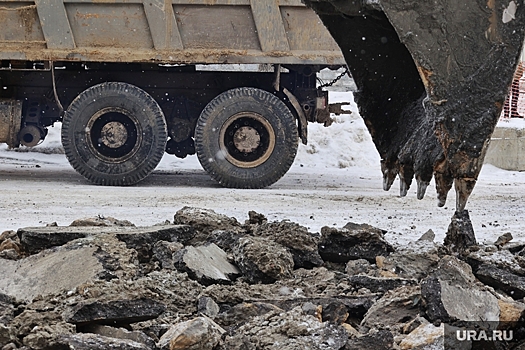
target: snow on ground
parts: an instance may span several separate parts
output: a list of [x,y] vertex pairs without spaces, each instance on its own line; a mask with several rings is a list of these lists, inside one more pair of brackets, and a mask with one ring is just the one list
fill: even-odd
[[[311,232],[318,232],[323,225],[341,227],[348,222],[367,223],[388,230],[387,237],[393,243],[404,244],[419,237],[431,228],[439,240],[443,240],[455,208],[455,196],[452,190],[445,208],[437,208],[434,185],[429,186],[426,197],[420,201],[416,199],[414,182],[407,197],[399,197],[397,180],[389,193],[383,191],[378,155],[356,107],[353,103],[350,107],[352,114],[335,117],[336,121],[328,128],[315,124],[309,125],[309,145],[300,145],[296,160],[289,172],[280,181],[266,189],[256,190],[225,189],[219,186],[202,170],[196,156],[179,159],[170,155],[165,155],[155,172],[138,185],[127,187],[108,187],[91,185],[70,167],[60,145],[60,125],[51,128],[45,142],[33,149],[8,150],[5,145],[0,146],[0,231],[28,226],[39,226],[54,222],[65,226],[77,218],[100,215],[130,220],[137,225],[150,225],[172,219],[175,212],[185,205],[208,208],[244,221],[250,209],[266,215],[271,220],[290,220],[308,227]],[[502,170],[490,165],[485,165],[473,194],[467,206],[479,241],[491,242],[504,232],[511,232],[515,240],[525,241],[522,220],[525,216],[525,173]],[[351,93],[331,93],[331,101],[353,101]],[[510,121],[518,128],[521,121]]]
[[517,129],[525,129],[525,118],[501,118],[498,123],[496,127],[512,128]]

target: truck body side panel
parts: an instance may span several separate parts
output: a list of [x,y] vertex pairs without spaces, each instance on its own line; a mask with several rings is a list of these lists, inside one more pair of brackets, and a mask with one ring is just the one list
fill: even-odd
[[337,65],[345,63],[339,48],[315,13],[306,7],[298,0],[212,0],[116,0],[108,1],[86,0],[38,0],[32,1],[0,0],[0,21],[4,24],[0,37],[0,60],[111,62],[151,62],[188,64],[205,63],[261,63]]

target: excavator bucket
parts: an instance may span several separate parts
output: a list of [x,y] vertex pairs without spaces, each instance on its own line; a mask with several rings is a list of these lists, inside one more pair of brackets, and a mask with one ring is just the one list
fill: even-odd
[[444,206],[449,191],[454,183],[456,192],[456,210],[463,211],[480,172],[487,146],[500,114],[518,62],[524,40],[525,18],[525,3],[516,0],[303,0],[317,13],[340,47],[358,88],[355,99],[381,157],[381,167],[384,179],[383,188],[388,190],[397,176],[400,180],[400,195],[406,195],[413,179],[417,181],[417,196],[420,200],[434,175],[438,196],[438,206]]

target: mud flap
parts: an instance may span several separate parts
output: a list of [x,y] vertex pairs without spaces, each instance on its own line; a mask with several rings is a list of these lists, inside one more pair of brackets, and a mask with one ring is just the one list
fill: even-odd
[[438,205],[444,205],[447,194],[454,183],[457,194],[456,209],[462,212],[482,167],[485,151],[502,109],[522,48],[525,24],[525,5],[522,1],[496,0],[467,0],[463,1],[445,0],[426,1],[414,0],[349,1],[335,0],[306,0],[308,4],[317,12],[342,50],[359,90],[354,96],[382,159],[381,164],[384,177],[384,188],[388,191],[397,175],[401,181],[400,194],[405,196],[415,176],[418,186],[417,197],[422,199],[426,188],[434,175],[438,194]]

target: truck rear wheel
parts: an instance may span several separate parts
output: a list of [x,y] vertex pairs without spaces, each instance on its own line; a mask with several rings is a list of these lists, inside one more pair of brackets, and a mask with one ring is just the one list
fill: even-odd
[[156,101],[147,93],[135,86],[125,83],[113,82],[96,85],[86,90],[76,97],[69,107],[63,119],[62,130],[62,142],[67,158],[74,169],[91,182],[102,185],[132,185],[142,180],[152,172],[160,161],[163,155],[167,139],[167,128],[163,113]]
[[279,99],[270,93],[256,88],[237,88],[225,92],[216,97],[205,107],[198,120],[195,133],[195,147],[200,163],[210,176],[225,187],[240,188],[263,188],[272,184],[279,180],[289,169],[294,160],[298,145],[298,134],[294,116],[285,104]]

